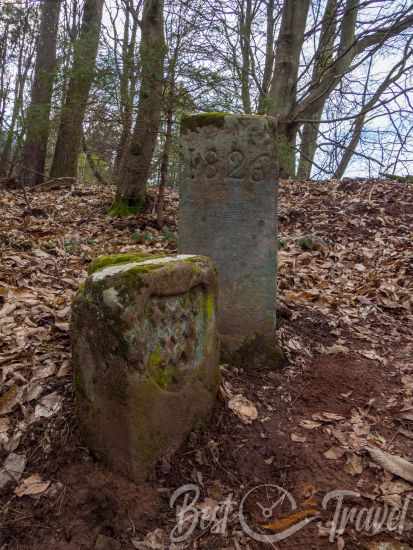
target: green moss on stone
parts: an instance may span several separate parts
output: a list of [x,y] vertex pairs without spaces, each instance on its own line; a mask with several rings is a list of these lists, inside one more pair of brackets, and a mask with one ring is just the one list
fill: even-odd
[[97,258],[89,265],[88,272],[89,276],[97,271],[107,267],[121,264],[126,263],[138,262],[151,259],[155,259],[163,257],[163,255],[144,254],[134,253],[125,253],[121,254],[117,254],[105,256],[101,256]]
[[161,389],[166,390],[170,387],[173,383],[178,381],[177,373],[178,374],[176,367],[169,366],[164,368],[160,367],[151,371],[152,378]]
[[134,200],[130,199],[126,200],[122,199],[116,199],[112,205],[108,213],[109,216],[114,217],[120,218],[138,214],[144,210],[145,204],[143,200],[138,199]]
[[159,366],[162,360],[162,356],[158,345],[157,348],[150,354],[149,361],[149,367],[155,367]]
[[209,321],[212,317],[214,313],[215,309],[215,303],[214,296],[210,293],[208,293],[206,299],[206,312],[207,318]]
[[184,133],[191,131],[194,131],[198,128],[209,126],[214,126],[220,128],[224,126],[225,117],[229,113],[221,112],[204,112],[206,113],[192,114],[183,116],[181,122],[181,132]]
[[84,282],[80,284],[78,290],[79,295],[83,295],[85,292],[85,284]]
[[156,270],[160,269],[166,265],[164,264],[150,264],[144,265],[137,263],[133,267],[117,275],[116,278],[115,287],[119,290],[123,292],[128,295],[130,289],[139,289],[144,286],[144,282],[141,277],[143,275]]

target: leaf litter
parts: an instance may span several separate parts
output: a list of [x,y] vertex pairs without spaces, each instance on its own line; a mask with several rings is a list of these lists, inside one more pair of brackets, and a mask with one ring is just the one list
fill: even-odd
[[[173,460],[168,472],[154,484],[167,492],[190,479],[195,468],[206,492],[219,487],[220,499],[231,493],[242,496],[241,487],[258,480],[286,484],[293,493],[299,485],[298,471],[322,493],[345,484],[372,498],[393,500],[409,493],[411,472],[401,456],[409,456],[413,403],[413,271],[410,233],[413,221],[413,194],[411,186],[394,182],[353,180],[341,182],[283,182],[280,186],[279,237],[284,243],[279,252],[278,339],[289,363],[281,373],[248,373],[230,366],[223,369],[222,399],[226,404],[203,439],[195,434]],[[77,439],[70,366],[70,301],[86,274],[89,261],[99,254],[129,251],[175,253],[177,194],[167,193],[166,230],[157,227],[154,213],[113,221],[105,215],[113,196],[113,188],[75,187],[69,190],[26,194],[32,206],[45,212],[43,218],[24,214],[27,205],[20,191],[4,191],[1,196],[0,245],[0,456],[0,478],[6,500],[17,496],[21,509],[2,507],[1,523],[13,532],[13,522],[22,517],[29,517],[19,535],[22,544],[30,540],[30,526],[36,531],[31,501],[39,496],[48,503],[58,533],[60,521],[54,510],[64,510],[66,532],[79,523],[86,500],[70,508],[71,500],[64,497],[70,485],[65,467],[86,468],[91,459]],[[151,517],[159,517],[156,529],[144,518],[137,536],[125,512],[125,522],[111,522],[111,534],[126,548],[157,548],[174,523],[171,514],[157,516],[153,510]],[[304,530],[295,540],[285,541],[285,548],[314,545],[318,548],[330,547],[314,532]],[[84,519],[85,529],[76,528],[71,536],[76,546],[94,547],[89,520]],[[208,530],[196,542],[196,547],[229,547]],[[235,548],[247,548],[251,542],[240,536],[235,523],[233,537]],[[98,483],[92,474],[83,483]],[[263,410],[262,422],[254,422]],[[319,463],[316,473],[310,464]],[[81,481],[76,474],[73,487]]]

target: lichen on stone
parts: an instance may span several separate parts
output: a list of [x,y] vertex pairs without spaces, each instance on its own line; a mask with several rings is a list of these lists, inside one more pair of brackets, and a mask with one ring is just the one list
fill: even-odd
[[119,293],[114,287],[107,289],[104,290],[102,295],[104,304],[111,309],[115,309],[119,307],[122,307],[122,303],[120,301]]

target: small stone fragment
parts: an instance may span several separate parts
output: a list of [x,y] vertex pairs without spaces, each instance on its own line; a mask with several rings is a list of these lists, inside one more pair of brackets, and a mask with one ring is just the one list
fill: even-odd
[[238,416],[243,423],[247,424],[251,423],[258,418],[258,414],[256,406],[249,400],[240,394],[238,394],[231,399],[228,403],[228,407]]

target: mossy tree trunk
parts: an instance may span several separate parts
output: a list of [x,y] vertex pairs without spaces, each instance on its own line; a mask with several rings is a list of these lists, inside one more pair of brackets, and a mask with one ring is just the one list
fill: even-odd
[[295,176],[295,146],[297,129],[295,124],[290,121],[290,114],[296,102],[297,82],[299,71],[299,65],[301,52],[304,41],[304,35],[310,3],[310,0],[286,0],[283,9],[280,32],[277,42],[273,75],[268,96],[268,114],[276,117],[279,121],[278,134],[278,159],[281,177]]
[[121,215],[133,212],[143,208],[146,196],[146,185],[149,177],[153,155],[159,131],[162,102],[164,61],[166,50],[164,32],[164,0],[145,0],[141,25],[141,40],[140,49],[141,71],[141,83],[137,118],[131,139],[122,160],[118,178],[118,190],[116,199],[111,211],[112,215]]
[[95,74],[96,57],[98,49],[102,15],[104,0],[85,0],[83,19],[79,37],[74,46],[74,57],[70,80],[66,97],[65,103],[62,109],[60,125],[51,172],[52,178],[65,177],[76,177],[78,158],[81,146],[82,134],[82,126],[89,95]]
[[31,102],[27,113],[26,136],[23,148],[20,176],[25,185],[35,185],[43,182],[44,177],[48,138],[49,139],[51,99],[56,70],[56,50],[57,34],[61,0],[43,0],[40,29],[37,47],[37,54],[34,78],[31,94]]

